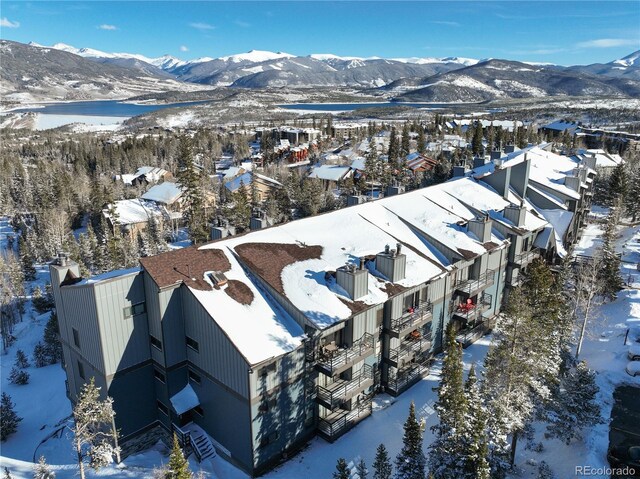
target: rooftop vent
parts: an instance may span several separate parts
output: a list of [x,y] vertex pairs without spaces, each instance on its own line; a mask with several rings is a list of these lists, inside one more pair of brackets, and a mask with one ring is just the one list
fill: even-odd
[[56,261],[57,265],[62,266],[64,267],[68,265],[69,259],[69,254],[65,252],[58,252],[57,259]]
[[227,284],[228,280],[224,274],[223,272],[215,271],[208,274],[208,276],[215,287],[220,287],[226,284]]

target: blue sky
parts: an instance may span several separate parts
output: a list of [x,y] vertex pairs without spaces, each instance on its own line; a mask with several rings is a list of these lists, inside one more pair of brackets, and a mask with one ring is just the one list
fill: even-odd
[[640,49],[640,2],[636,0],[619,2],[607,1],[554,2],[531,1],[437,2],[433,1],[321,2],[239,2],[63,1],[0,1],[0,36],[5,39],[49,45],[59,42],[111,52],[133,52],[155,57],[166,53],[187,59],[203,56],[216,57],[255,49],[287,52],[292,54],[329,53],[340,55],[393,57],[458,56],[476,58],[504,58],[526,61],[550,62],[564,65],[607,62]]

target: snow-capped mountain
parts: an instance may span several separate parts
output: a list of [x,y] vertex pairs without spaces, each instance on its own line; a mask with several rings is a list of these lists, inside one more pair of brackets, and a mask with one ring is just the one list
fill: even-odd
[[621,59],[616,60],[610,63],[626,67],[640,67],[640,50],[639,50]]
[[[56,52],[93,63],[120,67],[128,76],[178,80],[178,84],[187,85],[192,84],[248,88],[317,87],[380,88],[400,100],[441,102],[490,100],[498,98],[519,98],[556,95],[627,96],[640,95],[640,51],[606,64],[567,67],[492,59],[478,60],[459,57],[413,57],[389,59],[342,56],[326,53],[297,56],[288,53],[257,50],[215,58],[206,57],[188,61],[168,55],[154,58],[132,53],[110,53],[88,48],[78,48],[60,43],[53,46],[14,44],[19,48],[39,50],[38,55],[49,56],[51,65],[58,61],[68,64],[71,59],[52,55]],[[18,79],[23,77],[38,78],[29,71],[7,72]],[[37,68],[39,75],[47,75],[41,68]],[[83,63],[81,68],[94,71]]]
[[252,50],[246,53],[242,53],[228,56],[219,57],[218,60],[235,63],[240,63],[245,61],[255,63],[259,63],[267,61],[295,57],[295,55],[281,52],[274,52],[258,50]]

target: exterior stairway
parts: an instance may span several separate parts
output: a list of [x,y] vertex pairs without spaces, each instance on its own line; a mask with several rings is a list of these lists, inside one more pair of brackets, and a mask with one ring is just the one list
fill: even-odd
[[192,448],[195,455],[199,462],[215,457],[217,456],[216,450],[207,433],[194,423],[190,423],[182,428],[184,431],[190,433]]

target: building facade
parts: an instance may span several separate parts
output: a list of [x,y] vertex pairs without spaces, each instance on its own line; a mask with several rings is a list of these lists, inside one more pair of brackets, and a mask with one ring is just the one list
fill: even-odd
[[[50,266],[64,356],[69,398],[74,402],[84,382],[91,377],[113,398],[117,425],[129,453],[175,431],[200,460],[215,451],[251,475],[259,475],[290,456],[316,434],[332,442],[372,413],[372,397],[380,391],[399,396],[428,373],[433,356],[442,349],[444,332],[450,323],[458,333],[458,339],[465,347],[491,330],[508,290],[521,284],[523,271],[538,255],[554,259],[575,236],[571,227],[580,225],[583,205],[589,203],[591,168],[561,156],[566,165],[561,191],[550,192],[558,173],[558,157],[539,147],[493,161],[447,183],[238,236],[141,259],[140,268],[81,279],[78,266],[64,255]],[[562,192],[568,200],[559,201]]]

